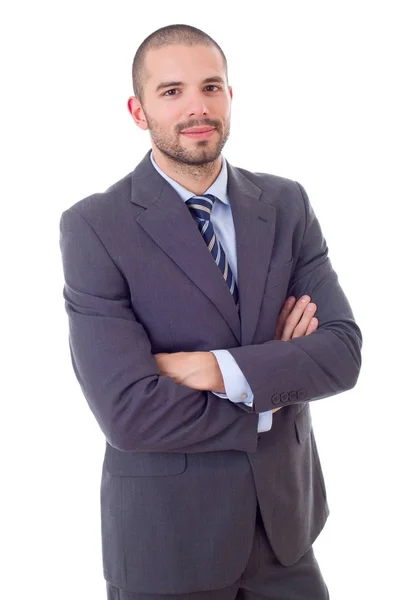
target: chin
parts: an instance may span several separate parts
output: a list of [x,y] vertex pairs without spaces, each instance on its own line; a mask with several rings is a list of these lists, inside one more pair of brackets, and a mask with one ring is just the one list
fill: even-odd
[[208,157],[203,157],[196,160],[195,156],[192,161],[188,161],[188,164],[192,164],[194,166],[200,166],[212,163],[216,161],[219,156],[219,154],[217,155],[213,154],[212,156]]

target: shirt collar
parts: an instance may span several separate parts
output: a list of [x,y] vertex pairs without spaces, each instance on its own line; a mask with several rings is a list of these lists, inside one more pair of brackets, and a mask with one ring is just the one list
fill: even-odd
[[[218,176],[211,186],[207,189],[205,193],[213,194],[214,195],[225,204],[229,204],[227,190],[228,172],[225,158],[222,155],[222,167]],[[153,157],[153,152],[151,152],[150,156],[153,166],[159,173],[175,190],[185,202],[195,194],[188,190],[170,177],[157,165]]]

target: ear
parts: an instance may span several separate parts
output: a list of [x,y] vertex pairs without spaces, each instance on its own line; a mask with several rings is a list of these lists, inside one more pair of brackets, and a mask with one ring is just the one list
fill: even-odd
[[232,86],[229,86],[228,88],[230,97],[232,100],[233,96],[233,93]]
[[147,130],[148,126],[146,118],[143,110],[139,101],[137,97],[133,96],[128,98],[127,105],[128,110],[131,115],[137,126],[143,130]]

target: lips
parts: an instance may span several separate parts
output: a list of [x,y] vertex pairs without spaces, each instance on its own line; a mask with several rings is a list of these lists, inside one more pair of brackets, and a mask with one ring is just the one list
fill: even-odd
[[180,132],[188,138],[195,139],[204,139],[210,137],[214,134],[215,130],[215,128],[205,127],[201,127],[196,128],[191,128]]
[[184,134],[191,133],[205,133],[211,131],[215,130],[214,129],[213,127],[194,127],[182,131],[182,133],[186,133]]

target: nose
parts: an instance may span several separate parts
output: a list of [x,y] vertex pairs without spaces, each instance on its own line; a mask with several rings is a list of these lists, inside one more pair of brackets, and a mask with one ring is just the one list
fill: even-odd
[[209,110],[205,102],[204,96],[200,94],[196,93],[191,95],[188,99],[187,107],[186,112],[189,117],[198,117],[205,116],[209,114]]

